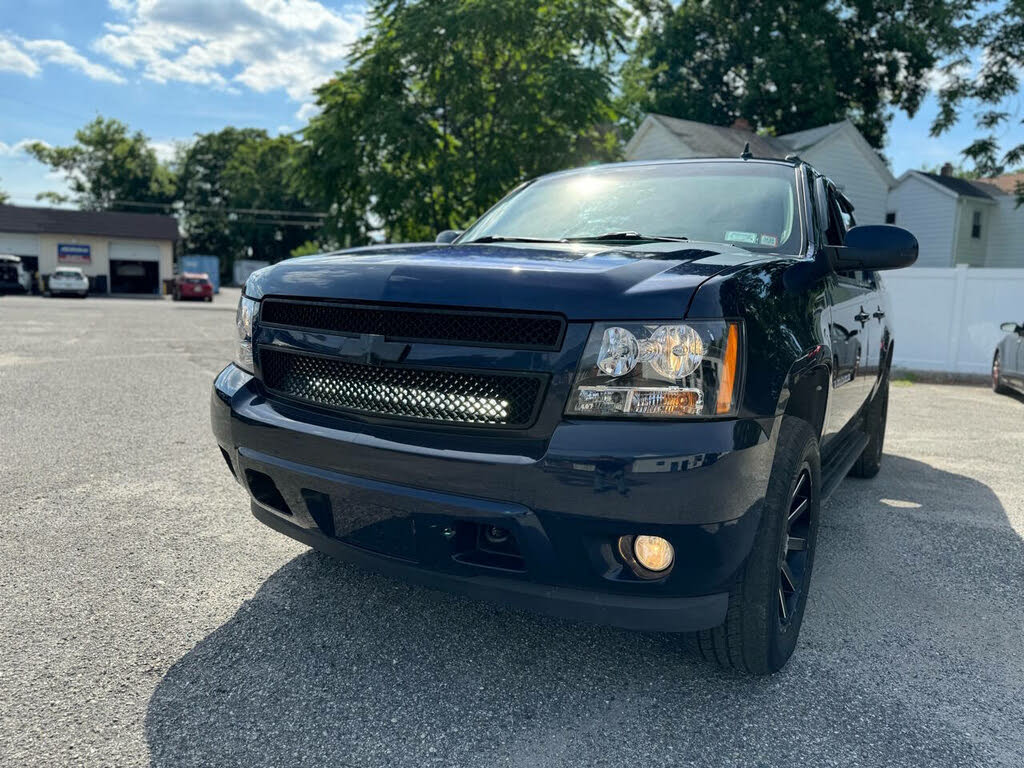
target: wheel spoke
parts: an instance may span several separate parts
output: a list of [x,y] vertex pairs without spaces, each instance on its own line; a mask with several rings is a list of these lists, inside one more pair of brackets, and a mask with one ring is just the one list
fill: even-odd
[[804,551],[807,547],[807,542],[806,538],[789,536],[787,542],[787,551]]
[[798,483],[793,493],[793,497],[795,498],[799,496],[806,496],[807,494],[803,493],[803,490],[809,481],[809,476],[805,470],[798,479]]
[[809,499],[805,498],[793,508],[788,517],[787,525],[791,526],[793,522],[800,518],[807,509],[809,505]]
[[793,593],[797,592],[797,581],[794,576],[788,562],[783,561],[781,568],[781,572],[784,584],[780,585],[780,589],[786,588]]
[[788,612],[786,604],[786,598],[780,585],[778,590],[778,594],[780,611],[781,617],[783,621],[788,621]]

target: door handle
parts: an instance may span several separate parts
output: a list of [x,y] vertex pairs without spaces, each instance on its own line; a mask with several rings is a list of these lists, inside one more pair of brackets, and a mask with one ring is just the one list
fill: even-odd
[[877,319],[880,319],[885,317],[885,312],[880,309],[880,307],[876,309],[877,310],[873,313],[873,317]]
[[859,313],[854,316],[854,320],[863,324],[867,322],[870,317],[870,315],[864,311],[863,306]]

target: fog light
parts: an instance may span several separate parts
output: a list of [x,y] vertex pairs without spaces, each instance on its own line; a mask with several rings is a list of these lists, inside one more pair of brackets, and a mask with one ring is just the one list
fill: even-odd
[[658,572],[663,571],[670,567],[673,561],[674,554],[672,545],[665,539],[657,536],[640,535],[635,538],[633,544],[634,555],[639,563],[649,570]]

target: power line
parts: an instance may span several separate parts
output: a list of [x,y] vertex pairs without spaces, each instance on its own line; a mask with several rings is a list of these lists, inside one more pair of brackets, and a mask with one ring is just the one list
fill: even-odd
[[325,212],[303,211],[292,211],[277,209],[238,208],[211,206],[187,205],[178,202],[172,203],[150,203],[133,201],[115,200],[111,203],[118,205],[136,207],[153,207],[174,210],[207,211],[250,214],[271,215],[302,216],[321,218],[327,218],[330,214]]
[[[274,209],[236,208],[211,206],[185,205],[180,203],[150,203],[135,201],[113,200],[112,205],[157,209],[169,215],[181,212],[221,212],[243,216],[253,223],[311,226],[321,226],[330,213],[311,211],[293,211]],[[268,216],[306,217],[300,222],[293,219],[272,219],[260,218]],[[11,197],[12,200],[37,203],[39,200],[23,197]],[[238,221],[243,219],[233,219]]]

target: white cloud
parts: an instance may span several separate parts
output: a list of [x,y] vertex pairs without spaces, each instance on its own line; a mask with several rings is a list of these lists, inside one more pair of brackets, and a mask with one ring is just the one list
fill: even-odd
[[0,36],[0,70],[7,70],[19,72],[31,77],[37,76],[41,70],[40,62],[56,64],[81,72],[92,79],[117,83],[125,82],[123,77],[109,68],[88,59],[77,51],[74,47],[61,40],[44,39],[32,40],[11,36]]
[[178,146],[188,144],[188,142],[176,139],[168,139],[164,140],[155,140],[150,142],[150,145],[154,151],[159,161],[166,163],[174,159]]
[[334,11],[313,0],[139,0],[109,0],[112,7],[124,15],[124,21],[106,25],[106,32],[92,47],[123,67],[140,68],[144,77],[157,82],[184,82],[226,89],[240,85],[261,93],[281,89],[296,101],[309,100],[312,89],[329,78],[343,66],[349,49],[362,30],[363,17]]
[[302,122],[308,122],[313,117],[320,113],[320,109],[316,104],[311,102],[307,102],[302,104],[295,114],[295,117]]
[[40,69],[37,63],[20,49],[12,40],[0,36],[0,71],[15,71],[33,77],[39,73]]
[[0,140],[0,157],[15,157],[23,154],[28,146],[37,142],[49,147],[50,145],[38,139],[23,139],[13,144],[6,144]]
[[125,79],[114,71],[104,66],[91,61],[76,51],[72,46],[61,40],[44,40],[23,40],[22,45],[25,50],[38,56],[47,62],[59,64],[81,72],[92,79],[116,83],[124,83]]

